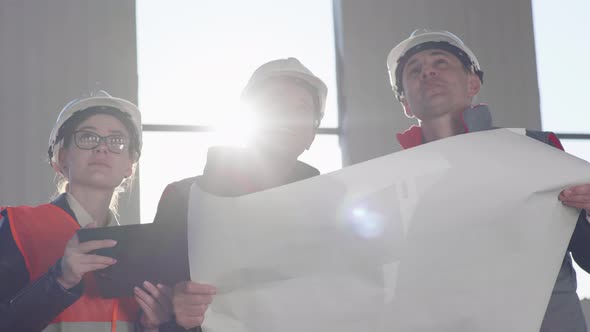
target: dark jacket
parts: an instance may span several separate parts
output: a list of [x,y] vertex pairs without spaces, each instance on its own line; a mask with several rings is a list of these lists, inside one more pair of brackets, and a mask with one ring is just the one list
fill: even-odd
[[[169,226],[165,243],[174,243],[179,247],[174,250],[180,254],[179,259],[185,269],[184,273],[186,280],[190,279],[188,252],[188,244],[186,240],[188,204],[192,184],[200,186],[204,191],[220,196],[234,197],[271,188],[255,180],[252,174],[260,174],[261,167],[265,165],[260,165],[241,149],[215,147],[208,151],[207,162],[202,175],[188,178],[169,184],[165,189],[160,199],[154,222],[158,224],[165,224]],[[279,185],[284,185],[319,175],[318,170],[298,160],[295,166]],[[191,331],[200,331],[200,329],[194,329]]]

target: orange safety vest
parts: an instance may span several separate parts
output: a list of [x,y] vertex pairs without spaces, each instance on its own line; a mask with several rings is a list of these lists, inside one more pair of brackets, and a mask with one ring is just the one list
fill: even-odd
[[[80,227],[76,221],[64,210],[52,204],[44,204],[36,207],[24,206],[6,208],[10,226],[15,242],[23,256],[30,278],[30,284],[46,273],[49,269],[63,254],[67,243]],[[80,298],[56,317],[44,331],[133,331],[134,323],[137,319],[139,308],[134,298],[130,297],[117,299],[103,299],[98,292],[93,273],[86,273],[83,278],[84,292]]]

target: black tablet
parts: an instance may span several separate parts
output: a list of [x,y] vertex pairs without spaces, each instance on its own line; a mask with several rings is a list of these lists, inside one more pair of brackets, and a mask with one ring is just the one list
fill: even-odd
[[171,287],[177,282],[190,279],[190,275],[186,247],[186,234],[172,233],[164,225],[152,224],[142,224],[82,229],[78,230],[79,242],[94,240],[110,239],[118,241],[115,247],[96,250],[95,254],[111,257],[117,259],[117,263],[107,268],[94,272],[99,292],[105,298],[114,298],[134,295],[134,286],[142,287],[143,281],[148,281],[154,284],[161,283]]

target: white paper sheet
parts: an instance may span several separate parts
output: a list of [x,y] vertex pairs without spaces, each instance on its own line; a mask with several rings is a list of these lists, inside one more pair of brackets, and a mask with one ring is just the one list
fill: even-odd
[[452,137],[345,168],[339,171],[269,190],[236,198],[224,198],[206,194],[193,185],[189,207],[188,239],[192,280],[216,285],[219,292],[205,317],[205,332],[446,331],[538,331],[558,271],[579,212],[563,206],[557,199],[559,191],[568,186],[590,182],[590,165],[559,150],[508,130],[501,129]]

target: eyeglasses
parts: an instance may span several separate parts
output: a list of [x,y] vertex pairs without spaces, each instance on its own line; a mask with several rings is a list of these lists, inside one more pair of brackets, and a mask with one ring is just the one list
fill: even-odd
[[74,141],[77,147],[83,150],[91,150],[99,146],[103,141],[111,153],[119,154],[128,148],[129,140],[128,138],[122,135],[117,135],[101,136],[93,132],[87,131],[75,131],[74,134]]

